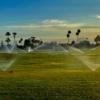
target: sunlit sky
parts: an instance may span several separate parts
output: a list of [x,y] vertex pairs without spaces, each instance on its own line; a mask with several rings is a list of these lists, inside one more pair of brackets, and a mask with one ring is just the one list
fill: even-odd
[[44,40],[49,40],[66,41],[66,36],[67,32],[69,29],[72,30],[72,36],[70,37],[75,39],[75,33],[78,27],[79,28],[83,31],[82,32],[80,36],[81,38],[85,38],[88,37],[92,40],[97,34],[100,34],[100,27],[99,29],[100,23],[100,0],[0,0],[0,36],[3,37],[6,31],[13,32],[15,31],[19,33],[18,35],[19,37],[24,36],[22,37],[36,36]]

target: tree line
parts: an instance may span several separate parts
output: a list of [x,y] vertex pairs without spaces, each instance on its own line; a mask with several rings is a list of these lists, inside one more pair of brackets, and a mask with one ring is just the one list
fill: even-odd
[[[6,32],[5,34],[6,38],[5,41],[7,46],[10,47],[11,45],[11,40],[12,42],[11,37],[12,35],[13,39],[13,42],[18,48],[25,49],[28,47],[34,48],[39,45],[43,44],[43,41],[38,39],[35,38],[37,37],[31,37],[27,39],[20,38],[19,40],[16,40],[17,33],[16,32],[10,33],[11,32]],[[74,40],[71,41],[70,38],[72,34],[72,31],[70,30],[69,29],[66,35],[67,39],[67,45],[71,45],[76,44],[77,41],[77,43],[80,42],[79,39],[79,37],[81,33],[81,29],[77,29],[75,34],[76,36],[76,41]],[[94,39],[94,40],[96,44],[95,43],[96,46],[100,45],[100,35],[97,35]],[[1,41],[1,47],[5,46],[4,45],[4,41]]]

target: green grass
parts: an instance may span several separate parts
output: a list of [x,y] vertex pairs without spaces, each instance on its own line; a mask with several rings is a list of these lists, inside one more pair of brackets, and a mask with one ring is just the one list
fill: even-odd
[[0,53],[0,60],[6,60],[4,61],[8,60],[9,61],[15,58],[16,56],[17,58],[17,55],[8,53]]
[[39,71],[50,70],[72,70],[76,71],[74,70],[79,71],[77,70],[85,71],[89,70],[88,67],[78,60],[75,56],[71,55],[68,53],[53,53],[55,52],[51,53],[41,53],[37,52],[39,53],[32,53],[21,55],[12,67],[12,70],[17,71],[37,71],[41,70]]
[[1,71],[0,72],[0,100],[100,100],[100,94],[99,96],[100,90],[100,75],[99,71],[92,72],[86,65],[77,59],[77,57],[69,53],[65,53],[57,52],[59,53],[54,52],[48,53],[41,53],[33,52],[35,53],[21,54],[17,54],[19,55],[13,54],[0,54],[1,59],[7,59],[5,58],[10,57],[9,59],[11,60],[17,58],[16,60],[8,71],[5,72]]

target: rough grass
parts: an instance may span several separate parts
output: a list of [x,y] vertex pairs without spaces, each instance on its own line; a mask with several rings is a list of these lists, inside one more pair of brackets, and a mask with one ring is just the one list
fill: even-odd
[[[4,72],[0,71],[0,100],[46,100],[100,100],[100,75],[99,71],[92,72],[91,70],[75,57],[75,56],[68,53],[41,53],[37,52],[39,53],[34,52],[36,53],[22,54],[18,54],[16,62],[14,63],[8,71]],[[2,57],[6,58],[7,54],[3,54],[5,55]],[[16,57],[15,53],[14,56]]]

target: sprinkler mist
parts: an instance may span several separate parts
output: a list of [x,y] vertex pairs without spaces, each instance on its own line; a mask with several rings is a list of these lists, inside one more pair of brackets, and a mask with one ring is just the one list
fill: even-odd
[[[96,64],[91,61],[87,55],[85,55],[85,53],[79,49],[77,49],[73,47],[71,47],[70,50],[72,55],[73,55],[84,64],[90,69],[93,71],[94,71],[98,68],[100,67],[100,64]],[[78,54],[78,55],[77,56],[77,54]]]
[[45,43],[39,46],[36,47],[36,49],[35,47],[33,51],[37,51],[48,52],[68,52],[65,48],[54,42],[55,43],[51,42],[53,43]]
[[16,52],[17,54],[16,50],[17,52],[17,46],[15,42],[14,41],[13,45],[4,45],[2,51],[4,54],[4,56],[0,58],[0,70],[5,71],[7,71],[17,59],[16,54],[15,57],[11,58],[12,59],[8,59],[7,60],[6,55],[10,56],[14,54]]
[[7,71],[17,59],[12,59],[14,60],[8,61],[1,60],[0,63],[0,69],[3,71]]
[[16,51],[17,49],[17,47],[15,43],[10,47],[6,46],[6,48],[5,48],[7,53],[12,53]]
[[30,47],[28,47],[27,50],[28,53],[32,52],[34,50]]

